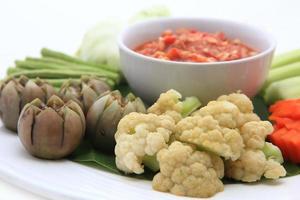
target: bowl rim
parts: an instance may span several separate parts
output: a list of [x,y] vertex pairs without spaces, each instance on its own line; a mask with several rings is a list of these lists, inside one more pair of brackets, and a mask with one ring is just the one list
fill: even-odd
[[[159,63],[170,64],[175,65],[198,66],[212,66],[228,64],[238,64],[246,62],[264,57],[274,51],[277,43],[276,40],[270,32],[260,28],[251,24],[245,23],[238,21],[217,18],[205,17],[165,17],[159,18],[151,19],[135,23],[123,29],[119,35],[118,40],[118,44],[119,50],[123,50],[132,55],[148,61]],[[155,58],[141,54],[136,52],[132,49],[126,46],[123,41],[124,35],[128,32],[134,27],[149,23],[165,21],[172,21],[176,22],[178,20],[204,20],[214,22],[218,21],[219,22],[235,24],[235,25],[247,27],[251,29],[259,31],[264,33],[264,35],[268,36],[268,40],[270,41],[270,46],[266,49],[262,51],[255,55],[248,57],[235,60],[226,61],[206,62],[194,62],[176,61],[172,61]]]

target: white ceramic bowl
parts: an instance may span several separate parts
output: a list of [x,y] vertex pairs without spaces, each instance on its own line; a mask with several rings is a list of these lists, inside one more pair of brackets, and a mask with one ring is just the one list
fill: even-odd
[[[121,66],[124,75],[133,91],[144,100],[150,103],[156,100],[160,93],[164,92],[172,88],[177,90],[184,96],[196,96],[204,103],[214,99],[223,94],[228,94],[240,90],[250,97],[254,96],[259,90],[266,79],[275,48],[276,42],[270,34],[254,27],[245,24],[218,19],[186,18],[164,18],[141,22],[133,25],[125,29],[120,36],[119,43]],[[177,29],[179,28],[195,28],[202,31],[209,32],[224,32],[227,37],[232,38],[238,38],[244,43],[258,50],[260,53],[254,56],[238,60],[222,62],[206,63],[179,62],[167,61],[149,57],[136,53],[132,49],[145,42],[157,38],[165,29]]]

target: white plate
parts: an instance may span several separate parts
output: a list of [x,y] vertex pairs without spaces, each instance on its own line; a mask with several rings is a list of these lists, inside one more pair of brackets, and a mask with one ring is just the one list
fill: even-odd
[[[147,181],[124,177],[81,165],[67,160],[55,161],[39,160],[29,155],[23,148],[16,134],[6,130],[0,123],[0,178],[25,189],[42,196],[57,200],[75,199],[120,200],[133,200],[172,199],[194,199],[190,198],[177,197],[166,193],[155,192],[151,188],[151,182]],[[300,176],[289,177],[275,182],[269,182],[250,184],[233,184],[225,185],[225,190],[211,198],[211,200],[253,200],[266,199],[279,200],[295,200],[300,199],[299,190],[300,180]]]

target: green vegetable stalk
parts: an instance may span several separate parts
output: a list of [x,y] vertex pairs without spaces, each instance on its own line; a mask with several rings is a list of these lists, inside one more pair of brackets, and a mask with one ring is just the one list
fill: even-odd
[[265,142],[265,144],[262,150],[265,155],[267,159],[272,159],[276,161],[281,164],[284,162],[282,154],[279,148],[271,143],[267,142]]
[[66,61],[54,58],[48,57],[34,58],[36,57],[27,57],[26,56],[25,61],[29,61],[40,62],[45,63],[60,64],[76,64],[74,63],[73,63]]
[[296,98],[300,98],[300,76],[296,76],[298,77],[294,77],[286,79],[272,83],[265,89],[264,98],[265,102],[269,105],[279,100],[286,99]]
[[265,84],[265,87],[274,82],[277,81],[293,77],[298,76],[300,76],[300,62],[296,62],[283,66],[285,67],[276,68],[271,70]]
[[63,78],[79,78],[83,75],[94,76],[109,78],[114,81],[118,83],[120,80],[120,78],[118,74],[114,74],[103,72],[80,71],[75,71],[66,69],[62,70],[48,69],[28,70],[24,70],[16,68],[9,68],[7,72],[10,77],[18,77],[22,75],[24,75],[30,78],[34,78],[38,77],[47,79],[52,78],[56,79]]
[[116,74],[115,72],[111,72],[111,71],[100,68],[98,68],[87,66],[69,63],[65,64],[61,64],[48,62],[32,61],[15,61],[16,66],[17,68],[28,69],[33,69],[31,70],[38,69],[58,69],[56,70],[64,69],[69,69],[81,71],[85,71],[102,72],[110,74]]
[[300,61],[300,49],[295,49],[297,50],[290,51],[276,56],[273,60],[272,64],[272,68],[276,68],[284,66],[288,64],[290,64],[294,62]]
[[44,48],[41,50],[42,58],[38,58],[28,57],[23,61],[17,60],[15,63],[16,67],[12,67],[8,68],[7,72],[8,78],[15,77],[19,77],[24,75],[31,79],[39,77],[40,78],[47,79],[55,88],[59,88],[62,84],[62,83],[68,79],[79,79],[83,75],[96,77],[100,78],[104,81],[111,87],[113,87],[120,82],[122,78],[120,73],[115,71],[103,64],[101,65],[93,64],[86,62],[74,57],[67,55],[63,53]]
[[99,65],[92,63],[87,63],[87,62],[82,60],[65,54],[60,52],[55,51],[45,48],[44,47],[41,51],[41,55],[44,57],[53,58],[59,59],[64,61],[73,63],[77,64],[81,64],[85,65],[87,64],[95,67],[104,68],[111,71],[115,71],[115,72],[117,71],[108,66],[104,65]]
[[278,100],[290,98],[300,98],[300,85],[299,87],[300,79],[300,49],[295,50],[291,51],[281,54],[277,56],[273,59],[272,67],[270,71],[261,93],[263,96],[267,104],[272,104]]
[[201,106],[201,103],[197,97],[187,97],[183,102],[183,106],[182,111],[181,113],[183,117],[187,117],[188,116],[198,108]]

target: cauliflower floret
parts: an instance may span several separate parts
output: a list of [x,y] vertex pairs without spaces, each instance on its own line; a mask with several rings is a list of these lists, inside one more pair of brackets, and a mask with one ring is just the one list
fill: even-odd
[[272,124],[268,121],[252,121],[244,124],[241,128],[241,134],[243,138],[246,148],[257,149],[262,149],[264,146],[267,135],[271,134],[273,130],[273,128]]
[[219,122],[211,116],[207,116],[203,117],[199,116],[193,116],[191,117],[186,117],[176,124],[175,135],[178,140],[185,142],[191,143],[196,145],[203,149],[208,150],[227,159],[235,160],[239,158],[243,150],[244,145],[242,137],[237,129],[232,129],[226,128],[219,126]]
[[239,93],[234,93],[227,95],[223,95],[218,98],[217,101],[227,101],[232,103],[235,104],[242,113],[249,113],[253,112],[254,107],[253,106],[252,102],[246,95]]
[[258,115],[254,113],[239,113],[239,115],[237,121],[237,128],[238,128],[242,127],[245,123],[255,121],[261,121]]
[[269,179],[278,179],[278,178],[286,175],[286,171],[284,167],[279,163],[272,159],[268,159],[267,164],[265,168],[264,178],[265,177]]
[[171,116],[177,123],[182,118],[181,114],[183,107],[183,105],[181,101],[178,100],[182,98],[182,97],[180,93],[175,90],[171,89],[172,90],[168,90],[166,93],[162,93],[158,99],[152,106],[147,109],[148,113],[153,113],[159,115],[165,114]]
[[201,108],[197,111],[192,114],[194,116],[211,116],[220,123],[219,124],[219,125],[224,127],[231,128],[236,128],[239,115],[239,110],[237,106],[227,101],[210,101],[207,105],[207,106]]
[[271,159],[267,160],[264,154],[261,150],[246,149],[238,160],[234,161],[229,160],[225,162],[225,176],[238,180],[245,182],[254,182],[260,180],[263,175],[267,178],[274,179],[278,179],[278,178],[286,175],[285,169],[278,163]]
[[238,107],[239,111],[240,111],[238,115],[237,120],[236,128],[238,128],[242,126],[246,123],[252,121],[260,121],[260,119],[254,112],[253,114],[254,107],[252,102],[246,95],[239,93],[233,93],[229,95],[223,95],[218,98],[217,101],[227,101],[232,103]]
[[177,141],[175,141],[166,149],[159,150],[157,157],[160,167],[160,173],[156,174],[153,180],[152,186],[156,190],[164,192],[170,192],[175,195],[195,197],[208,197],[212,196],[216,193],[224,190],[222,181],[220,179],[223,175],[224,168],[223,161],[219,157],[204,152],[196,151],[190,146]]
[[144,172],[142,163],[144,155],[154,155],[160,150],[167,147],[170,137],[174,130],[175,126],[174,120],[170,117],[166,115],[145,114],[133,112],[127,115],[119,122],[117,131],[115,135],[116,143],[115,150],[116,160],[116,164],[118,168],[126,173],[134,173],[139,174]]

